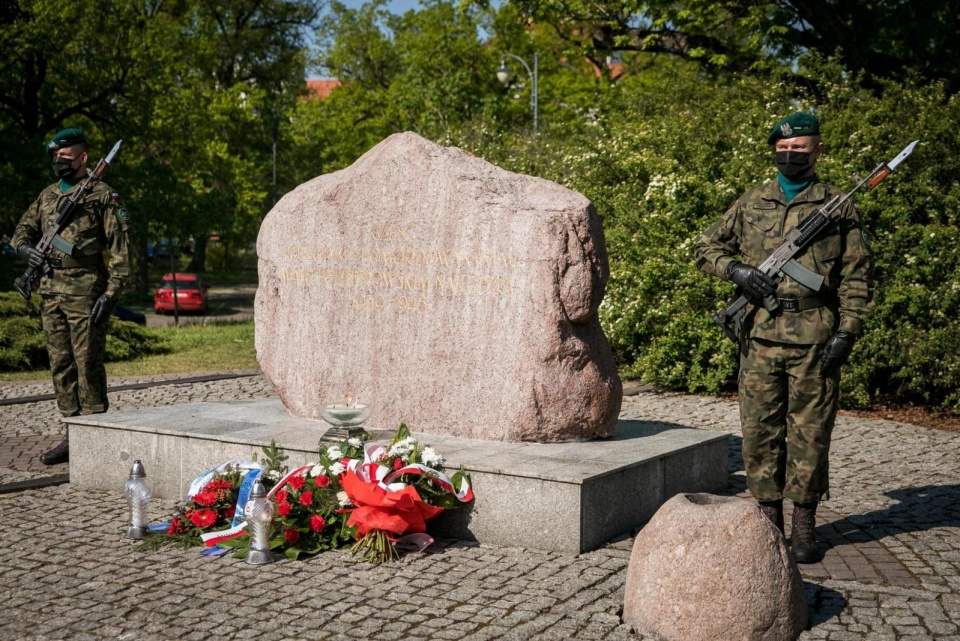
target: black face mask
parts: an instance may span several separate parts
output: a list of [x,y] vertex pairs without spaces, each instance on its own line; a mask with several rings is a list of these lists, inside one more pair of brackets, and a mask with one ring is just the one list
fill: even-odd
[[776,164],[777,168],[785,177],[793,179],[801,176],[809,170],[810,166],[810,160],[812,153],[808,152],[782,151],[776,152]]
[[53,170],[58,177],[62,179],[70,179],[75,175],[77,170],[72,166],[76,159],[57,158],[53,162]]

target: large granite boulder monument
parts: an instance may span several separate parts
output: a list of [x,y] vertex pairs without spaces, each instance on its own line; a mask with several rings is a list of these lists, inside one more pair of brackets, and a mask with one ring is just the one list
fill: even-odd
[[264,220],[258,239],[259,281],[255,307],[256,345],[259,364],[289,411],[297,417],[318,418],[321,404],[351,397],[374,405],[370,426],[394,429],[402,421],[418,432],[503,441],[571,441],[611,435],[620,409],[623,389],[597,315],[609,273],[602,227],[594,208],[584,196],[547,180],[508,172],[457,148],[444,148],[408,132],[387,138],[346,169],[311,179],[283,197]]

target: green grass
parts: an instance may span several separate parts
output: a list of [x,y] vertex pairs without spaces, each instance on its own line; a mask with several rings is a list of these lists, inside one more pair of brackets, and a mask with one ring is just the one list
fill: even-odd
[[[216,372],[257,369],[254,342],[254,326],[253,321],[231,323],[154,327],[146,329],[162,338],[170,349],[170,353],[150,356],[135,360],[106,364],[108,376],[120,377],[195,372]],[[49,372],[45,371],[0,373],[0,381],[17,381],[49,379]]]

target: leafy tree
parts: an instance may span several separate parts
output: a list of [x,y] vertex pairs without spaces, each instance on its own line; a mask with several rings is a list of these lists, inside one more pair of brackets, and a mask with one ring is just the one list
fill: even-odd
[[143,56],[138,44],[152,39],[156,6],[131,0],[106,0],[96,3],[64,3],[53,0],[20,0],[6,3],[0,14],[0,186],[13,197],[0,204],[0,225],[9,230],[42,187],[53,179],[43,152],[43,143],[51,134],[68,123],[85,127],[96,144],[104,138],[114,138],[124,128],[126,97],[139,81],[157,74],[156,58]]
[[496,57],[481,43],[477,30],[482,16],[475,10],[459,11],[452,2],[440,0],[426,4],[420,11],[410,11],[400,17],[385,10],[386,0],[374,0],[354,9],[333,1],[328,15],[321,21],[317,36],[321,48],[318,62],[327,73],[343,83],[327,99],[300,101],[292,115],[290,131],[294,150],[288,160],[293,184],[351,164],[357,157],[389,135],[404,131],[415,131],[427,137],[435,137],[487,107],[490,96],[501,94],[495,79]]
[[270,197],[270,153],[276,114],[291,107],[301,90],[306,62],[304,32],[318,16],[321,0],[180,0],[176,2],[110,0],[94,3],[63,3],[50,0],[17,0],[0,12],[0,173],[0,185],[18,197],[0,205],[0,223],[9,230],[34,196],[51,178],[41,145],[48,136],[65,125],[85,128],[94,154],[122,137],[126,144],[108,180],[119,185],[132,213],[141,254],[149,238],[161,235],[194,236],[199,244],[191,269],[205,270],[205,241],[212,232],[239,246],[251,241]]
[[243,246],[255,239],[260,220],[271,203],[271,151],[276,122],[300,93],[306,65],[304,31],[317,19],[320,4],[313,0],[223,0],[208,3],[197,0],[184,15],[181,36],[185,43],[164,96],[157,101],[151,123],[151,154],[171,163],[191,202],[174,217],[163,214],[164,202],[153,202],[159,222],[182,239],[192,235],[197,243],[188,271],[205,271],[207,239],[214,232],[228,245]]
[[904,78],[911,71],[928,80],[945,80],[949,91],[957,91],[960,78],[960,24],[957,20],[958,6],[956,0],[875,3],[869,0],[785,0],[748,2],[701,0],[516,0],[516,4],[533,21],[550,25],[570,43],[571,50],[590,57],[599,64],[605,54],[616,51],[637,51],[666,54],[700,62],[714,70],[746,71],[792,63],[805,51],[838,58],[850,71],[863,71],[868,82],[884,78]]

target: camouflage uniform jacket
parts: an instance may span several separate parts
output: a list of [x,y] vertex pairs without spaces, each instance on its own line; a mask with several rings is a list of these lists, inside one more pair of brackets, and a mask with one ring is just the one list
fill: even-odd
[[[74,244],[72,257],[85,265],[54,269],[52,274],[41,277],[38,293],[99,296],[102,292],[117,298],[131,274],[127,214],[119,200],[119,196],[106,184],[98,182],[75,208],[67,226],[60,234],[65,240]],[[59,181],[45,188],[20,219],[11,243],[15,248],[24,243],[36,244],[41,238],[45,229],[52,224],[60,204],[78,185],[73,187],[65,194],[61,193]],[[105,270],[102,260],[95,264],[92,256],[102,256],[104,250],[109,251],[109,263]],[[50,257],[55,260],[64,258],[65,254],[52,247]]]
[[[871,274],[871,253],[855,207],[849,201],[833,215],[840,218],[795,258],[801,265],[825,278],[819,294],[786,276],[777,286],[777,296],[783,298],[825,297],[828,302],[824,306],[797,312],[779,312],[772,315],[759,305],[748,324],[750,337],[788,344],[822,344],[838,329],[859,335],[866,316],[874,304]],[[841,191],[816,181],[801,192],[788,204],[778,181],[774,180],[749,191],[739,198],[718,221],[696,239],[696,265],[702,272],[724,278],[729,265],[736,260],[757,267],[782,243],[785,235]]]

